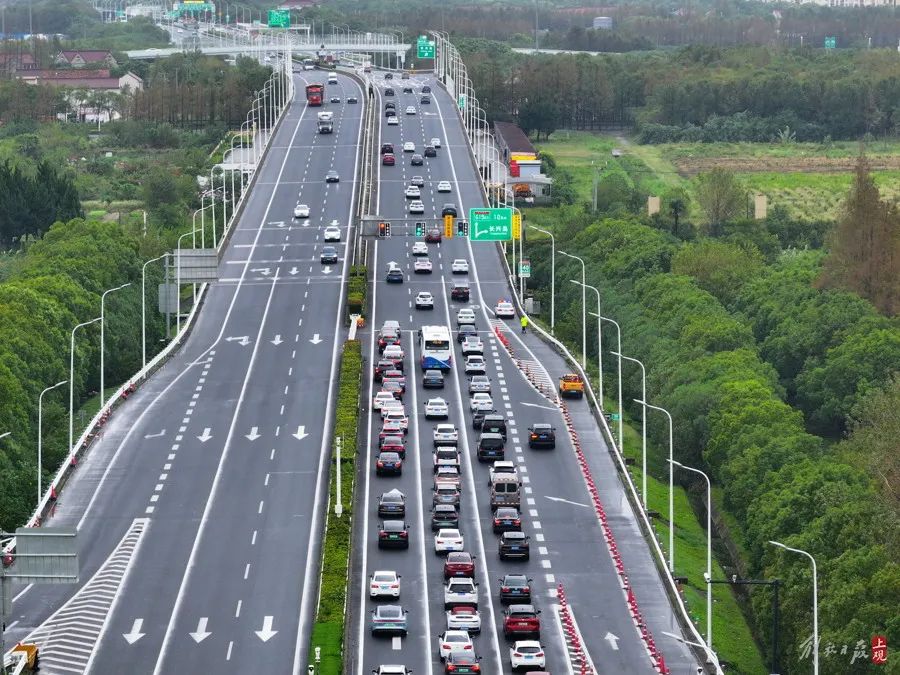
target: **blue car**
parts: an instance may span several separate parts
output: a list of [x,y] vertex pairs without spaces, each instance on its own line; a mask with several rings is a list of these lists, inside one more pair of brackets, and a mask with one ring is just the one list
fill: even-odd
[[393,266],[388,269],[387,273],[386,278],[387,283],[403,283],[403,273],[400,267]]
[[373,636],[385,634],[406,636],[408,631],[407,612],[399,605],[379,605],[376,609],[372,611],[372,619],[370,631]]

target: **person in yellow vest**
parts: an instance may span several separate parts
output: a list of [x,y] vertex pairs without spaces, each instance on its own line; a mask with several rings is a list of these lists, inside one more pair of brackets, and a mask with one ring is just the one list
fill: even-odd
[[524,334],[526,333],[526,329],[528,325],[528,320],[527,316],[523,315],[522,316],[520,321],[521,325],[522,333]]

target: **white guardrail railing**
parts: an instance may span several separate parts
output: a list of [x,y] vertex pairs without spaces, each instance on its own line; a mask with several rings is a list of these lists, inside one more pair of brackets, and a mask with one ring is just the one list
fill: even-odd
[[[114,409],[127,399],[137,386],[147,380],[185,342],[193,327],[208,290],[208,284],[202,283],[196,301],[183,325],[182,330],[153,358],[110,396],[108,402],[92,418],[53,478],[25,527],[40,527],[46,514],[51,511],[52,504],[77,466],[78,458],[85,454]],[[286,105],[279,107],[271,129],[258,135],[264,138],[262,151],[256,156],[251,176],[234,207],[216,248],[221,252],[229,241],[233,224],[243,211],[244,203],[254,184],[260,167],[267,153],[270,143],[290,106],[290,98]],[[16,542],[14,537],[7,540],[0,553],[4,556],[14,553]],[[4,656],[4,666],[12,666],[15,659],[22,660],[19,656],[13,657],[10,650]],[[289,51],[286,59],[287,77],[291,77]],[[16,664],[14,675],[22,672],[23,664]]]
[[[657,570],[663,580],[683,628],[689,632],[692,641],[705,646],[705,640],[694,625],[675,580],[667,565],[665,555],[647,514],[643,508],[640,496],[604,415],[588,376],[578,361],[564,344],[548,333],[529,317],[529,324],[543,339],[554,347],[583,379],[586,384],[593,413],[601,429],[608,446],[618,465],[619,473],[631,503],[653,552]],[[478,153],[478,148],[487,149],[487,144],[478,141],[485,134],[493,138],[486,126],[486,116],[477,104],[466,70],[457,50],[450,42],[446,33],[433,32],[437,45],[435,61],[436,74],[443,87],[458,101],[464,101],[456,109],[467,133],[470,156],[481,178],[481,191],[486,203],[491,204],[489,179],[481,174]],[[512,287],[512,273],[505,256],[502,256],[510,292],[521,315],[527,316],[517,294]],[[698,652],[699,660],[706,661],[706,655]],[[473,110],[466,111],[467,106],[473,106]],[[501,199],[498,205],[505,205]]]

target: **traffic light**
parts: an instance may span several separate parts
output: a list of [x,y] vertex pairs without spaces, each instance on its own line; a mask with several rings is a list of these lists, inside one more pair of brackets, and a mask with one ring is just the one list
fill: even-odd
[[521,222],[522,218],[520,213],[513,213],[512,218],[512,238],[515,240],[519,240],[521,237]]
[[444,215],[444,238],[452,238],[453,234],[453,221],[454,219],[452,215]]
[[425,230],[426,226],[425,222],[419,221],[415,223],[415,237],[425,237]]
[[379,237],[391,237],[391,224],[388,222],[379,222]]
[[457,220],[457,232],[458,236],[468,237],[469,233],[469,225],[468,221],[464,220]]

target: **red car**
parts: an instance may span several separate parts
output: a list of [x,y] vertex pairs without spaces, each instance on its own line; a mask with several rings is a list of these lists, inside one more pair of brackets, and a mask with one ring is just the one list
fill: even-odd
[[442,239],[442,234],[440,228],[430,228],[426,233],[425,237],[425,241],[429,243],[440,243]]
[[380,452],[395,452],[399,455],[401,459],[405,458],[405,446],[402,435],[392,435],[386,436],[380,441]]
[[385,166],[395,166],[395,156],[392,154],[384,154],[382,157],[382,164]]
[[382,391],[388,391],[392,393],[395,399],[402,400],[404,389],[401,383],[394,379],[390,379],[383,377],[382,382]]
[[504,637],[508,639],[525,639],[540,640],[540,612],[530,604],[510,605],[504,613],[503,625]]
[[463,577],[474,578],[475,572],[475,558],[469,552],[451,552],[447,554],[444,566],[444,578],[447,579],[455,577]]
[[396,382],[400,385],[402,394],[406,392],[406,379],[404,374],[402,371],[395,369],[385,371],[382,375],[382,382],[385,382],[389,381]]
[[393,360],[381,359],[377,363],[373,370],[373,379],[377,382],[383,381],[382,380],[384,372],[391,370],[395,370]]
[[398,331],[386,330],[379,333],[378,347],[380,353],[384,351],[385,347],[392,345],[401,345],[401,335]]
[[379,445],[387,436],[403,436],[405,432],[400,422],[392,421],[385,421],[379,434]]
[[398,476],[402,475],[402,460],[398,453],[394,452],[387,452],[382,450],[377,457],[375,463],[376,475],[380,476],[387,475],[393,475]]

